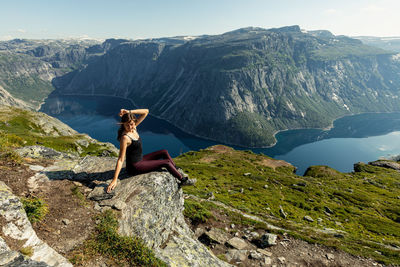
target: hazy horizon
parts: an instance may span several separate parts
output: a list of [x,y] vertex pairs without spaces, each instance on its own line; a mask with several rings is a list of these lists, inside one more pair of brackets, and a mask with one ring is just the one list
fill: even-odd
[[190,1],[176,0],[166,1],[152,0],[148,1],[122,0],[109,1],[105,0],[88,0],[84,1],[70,0],[51,1],[47,0],[30,1],[26,0],[4,1],[0,14],[0,40],[21,39],[65,39],[76,38],[103,39],[111,38],[140,39],[181,36],[215,35],[250,26],[268,29],[294,25],[298,25],[307,31],[316,30],[327,30],[336,35],[383,37],[400,37],[400,22],[397,18],[397,10],[400,10],[400,2],[393,0],[362,0],[348,1],[340,0],[330,3],[324,1],[310,0],[301,2],[293,0],[283,0],[279,2],[267,0],[250,0],[245,2],[240,0],[199,1],[195,0]]

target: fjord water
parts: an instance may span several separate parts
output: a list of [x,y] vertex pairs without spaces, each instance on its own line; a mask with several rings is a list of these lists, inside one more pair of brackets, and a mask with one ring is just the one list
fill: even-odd
[[[349,172],[353,170],[353,164],[360,161],[365,162],[373,161],[383,157],[390,157],[400,154],[400,113],[371,113],[343,117],[335,121],[331,130],[309,129],[282,131],[276,135],[278,143],[270,148],[256,148],[256,149],[231,146],[236,149],[244,149],[251,150],[256,153],[262,153],[277,159],[281,159],[291,163],[298,168],[297,173],[301,176],[309,165],[326,165],[343,172]],[[96,139],[106,142],[113,142],[118,148],[119,144],[116,138],[116,133],[119,126],[117,113],[121,107],[133,109],[133,105],[129,101],[118,99],[114,101],[100,97],[83,97],[65,96],[61,98],[49,98],[42,110],[59,119],[79,132],[86,133]],[[168,122],[150,116],[137,128],[142,138],[144,154],[161,149],[167,149],[173,157],[190,150],[197,150],[221,143],[203,139],[185,133]]]

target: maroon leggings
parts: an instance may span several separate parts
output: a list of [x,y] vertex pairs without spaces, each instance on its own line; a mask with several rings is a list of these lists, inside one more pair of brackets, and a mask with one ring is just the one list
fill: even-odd
[[163,167],[167,168],[167,169],[172,175],[180,180],[182,179],[182,175],[177,171],[176,166],[171,157],[167,151],[167,150],[164,149],[162,150],[157,151],[144,155],[141,161],[134,163],[133,165],[135,169],[136,173],[140,174],[141,173],[145,173],[157,170]]

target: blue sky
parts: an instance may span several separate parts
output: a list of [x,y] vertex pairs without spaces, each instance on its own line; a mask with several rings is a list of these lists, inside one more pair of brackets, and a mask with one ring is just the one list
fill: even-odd
[[133,39],[185,35],[217,34],[244,27],[252,26],[268,28],[297,25],[306,30],[326,29],[338,35],[358,36],[362,35],[377,36],[400,36],[400,19],[397,19],[397,14],[400,10],[400,0],[338,0],[334,1],[318,0],[191,0],[65,0],[0,0],[0,41],[15,38],[73,38],[84,37],[104,39],[109,38],[126,38]]

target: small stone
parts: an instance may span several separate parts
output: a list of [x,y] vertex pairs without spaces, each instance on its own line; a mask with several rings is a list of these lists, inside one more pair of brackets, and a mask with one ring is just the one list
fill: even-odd
[[264,188],[267,189],[268,187],[268,185],[264,185]]
[[342,226],[342,223],[341,222],[335,221],[335,225],[338,226]]
[[251,232],[250,234],[250,238],[251,240],[259,238],[260,234],[259,236],[259,233],[255,232]]
[[268,257],[271,257],[272,255],[272,253],[264,249],[262,249],[258,248],[257,251],[258,252]]
[[233,230],[235,228],[235,224],[231,224],[230,226]]
[[242,175],[246,176],[250,176],[252,174],[250,173],[245,173]]
[[306,215],[306,217],[305,215],[303,219],[309,222],[314,222],[314,221],[310,216]]
[[247,188],[251,191],[254,189],[251,187]]
[[240,193],[244,193],[244,189],[242,187],[240,190]]
[[334,254],[331,253],[327,253],[326,256],[327,259],[330,260],[334,260],[335,256],[334,258]]
[[249,246],[248,245],[243,239],[236,237],[234,237],[227,242],[227,243],[234,248],[241,250],[245,249]]
[[94,205],[94,209],[98,211],[101,211],[101,209],[100,205],[96,202]]
[[269,233],[265,233],[267,234],[262,235],[260,239],[255,242],[257,246],[258,247],[263,249],[270,246],[276,245],[277,243],[276,244],[277,235]]
[[268,266],[272,264],[272,259],[269,257],[264,257],[264,264]]
[[226,242],[230,239],[230,235],[222,230],[221,229],[213,228],[209,231],[204,233],[205,236],[212,241],[220,244],[224,244]]
[[214,200],[215,198],[214,194],[212,193],[214,192],[210,192],[209,194],[208,192],[208,200]]
[[65,224],[63,225],[67,225],[71,223],[72,222],[68,219],[64,219],[61,221]]
[[285,264],[286,261],[285,257],[278,257],[278,260],[280,264]]
[[245,250],[229,249],[227,253],[225,254],[226,258],[228,261],[229,262],[233,260],[236,261],[240,261],[242,262],[246,260],[248,256],[248,252],[249,251]]
[[318,218],[317,220],[318,224],[322,224],[323,220],[322,218]]
[[251,259],[259,260],[263,259],[264,256],[262,256],[264,255],[256,251],[252,250],[251,250],[249,255]]
[[37,165],[29,165],[29,169],[33,170],[34,171],[41,171],[45,168],[43,166]]

